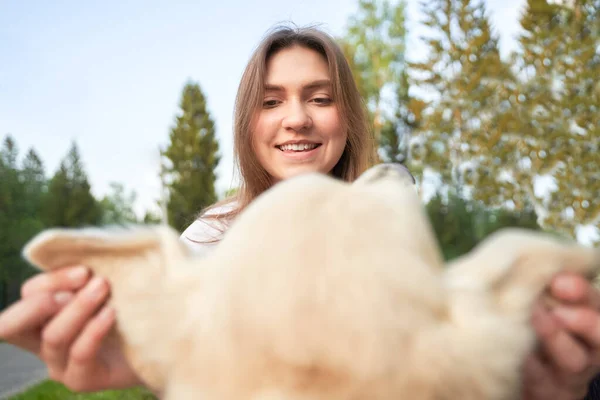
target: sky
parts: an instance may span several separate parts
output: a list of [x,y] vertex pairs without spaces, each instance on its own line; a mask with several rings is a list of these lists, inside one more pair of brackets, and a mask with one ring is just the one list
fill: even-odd
[[[0,137],[10,134],[15,138],[22,154],[33,146],[43,160],[48,177],[53,174],[74,140],[78,145],[95,197],[100,198],[109,192],[110,182],[118,182],[137,193],[135,209],[139,216],[147,210],[157,210],[156,201],[160,195],[158,148],[167,144],[169,129],[173,126],[182,89],[187,81],[197,82],[207,97],[208,109],[215,122],[222,160],[217,170],[217,187],[219,194],[235,185],[232,154],[232,122],[234,98],[243,69],[252,52],[266,31],[278,23],[290,21],[298,25],[317,24],[333,35],[342,35],[349,16],[357,10],[358,0],[312,0],[280,1],[264,0],[178,1],[130,0],[91,2],[68,0],[41,1],[25,0],[18,1],[0,0]],[[525,0],[486,0],[493,27],[500,36],[501,51],[505,54],[515,46],[514,38],[519,29],[517,18]],[[408,59],[416,59],[426,54],[418,36],[422,33],[418,0],[408,0]]]

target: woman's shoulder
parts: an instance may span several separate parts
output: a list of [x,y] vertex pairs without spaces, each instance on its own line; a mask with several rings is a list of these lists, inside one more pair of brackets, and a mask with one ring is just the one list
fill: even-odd
[[234,200],[225,204],[210,208],[184,230],[180,237],[183,243],[194,253],[203,253],[218,243],[227,229],[230,223],[225,216],[235,209],[237,203]]

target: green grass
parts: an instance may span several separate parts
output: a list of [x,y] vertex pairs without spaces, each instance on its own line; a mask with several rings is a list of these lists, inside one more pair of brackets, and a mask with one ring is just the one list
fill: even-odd
[[59,383],[50,380],[46,380],[30,388],[24,392],[8,398],[8,400],[154,400],[157,398],[146,389],[135,388],[124,390],[115,390],[81,394],[72,392]]

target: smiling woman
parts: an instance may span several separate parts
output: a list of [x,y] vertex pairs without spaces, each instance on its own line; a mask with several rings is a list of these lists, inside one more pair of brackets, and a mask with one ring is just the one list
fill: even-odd
[[182,238],[195,252],[203,252],[212,244],[218,242],[236,216],[259,195],[278,182],[304,173],[319,172],[347,181],[353,181],[373,163],[374,144],[367,119],[367,112],[344,54],[333,38],[318,29],[278,27],[266,36],[251,57],[242,77],[238,90],[234,121],[234,155],[240,174],[241,186],[235,195],[204,210],[199,218],[183,233]]
[[252,128],[255,152],[260,163],[275,182],[306,172],[314,172],[329,173],[338,162],[345,148],[348,134],[340,123],[338,107],[333,99],[327,61],[322,55],[310,49],[296,45],[289,48],[281,50],[268,60],[264,99],[262,108],[258,113],[256,122]]

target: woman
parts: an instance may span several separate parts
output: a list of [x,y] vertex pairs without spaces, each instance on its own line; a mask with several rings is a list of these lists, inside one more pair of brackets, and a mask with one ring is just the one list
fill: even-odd
[[370,157],[374,152],[372,139],[364,133],[369,131],[363,105],[348,65],[339,47],[322,32],[315,30],[306,31],[305,35],[294,35],[293,30],[275,30],[259,46],[250,60],[242,77],[236,100],[234,126],[234,148],[242,181],[237,195],[208,209],[204,216],[191,225],[182,236],[194,251],[203,251],[208,243],[216,243],[227,224],[257,196],[277,182],[306,171],[317,171],[330,174],[346,181],[353,181],[372,163]]
[[[235,152],[242,180],[238,194],[225,202],[211,207],[182,234],[182,240],[196,252],[206,252],[219,240],[229,224],[254,198],[279,181],[306,172],[320,171],[351,182],[369,166],[373,149],[361,100],[347,63],[340,49],[330,37],[318,30],[280,28],[268,35],[254,53],[244,73],[237,96],[235,118]],[[90,277],[85,267],[75,267],[35,276],[22,287],[22,299],[0,315],[0,337],[39,356],[48,366],[50,377],[77,391],[93,391],[111,388],[122,388],[142,384],[126,363],[118,346],[106,337],[114,322],[114,311],[104,305],[110,291],[105,281]],[[569,400],[582,398],[587,391],[588,383],[600,369],[600,296],[582,277],[563,275],[553,281],[551,293],[564,305],[551,314],[540,306],[534,314],[533,323],[542,342],[540,349],[529,358],[525,366],[525,394],[527,399],[544,399]]]

